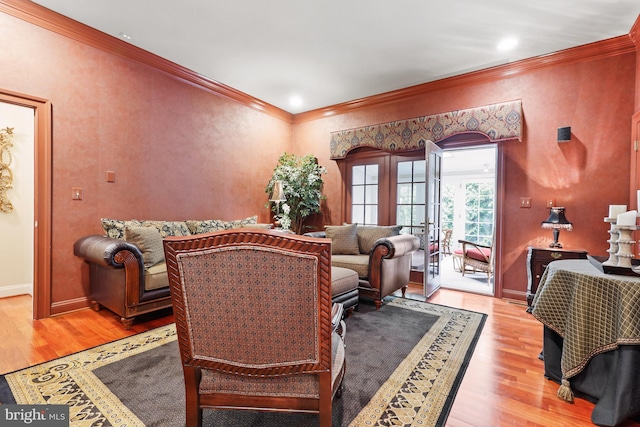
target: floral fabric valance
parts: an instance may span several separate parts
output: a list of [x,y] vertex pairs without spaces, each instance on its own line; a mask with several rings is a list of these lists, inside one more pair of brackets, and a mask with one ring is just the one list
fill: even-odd
[[497,141],[513,139],[521,140],[522,128],[522,111],[521,100],[508,102],[426,116],[334,132],[331,133],[330,154],[332,159],[342,159],[352,150],[358,147],[371,147],[392,152],[409,151],[424,147],[427,140],[437,142],[455,134],[473,132],[485,134],[492,141]]

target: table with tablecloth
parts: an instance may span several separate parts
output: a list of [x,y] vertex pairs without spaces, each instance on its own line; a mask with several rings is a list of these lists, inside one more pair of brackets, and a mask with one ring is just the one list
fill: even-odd
[[544,350],[545,376],[561,383],[558,395],[569,400],[573,392],[597,403],[591,416],[594,424],[610,426],[616,425],[628,418],[640,415],[640,277],[607,274],[597,267],[597,262],[590,260],[560,260],[550,263],[544,273],[532,304],[534,317],[544,324]]

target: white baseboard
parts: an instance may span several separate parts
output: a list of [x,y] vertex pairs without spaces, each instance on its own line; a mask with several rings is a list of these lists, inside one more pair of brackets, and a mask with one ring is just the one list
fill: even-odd
[[25,284],[14,285],[4,286],[0,287],[0,298],[29,294],[27,295],[33,295],[32,286],[30,282]]

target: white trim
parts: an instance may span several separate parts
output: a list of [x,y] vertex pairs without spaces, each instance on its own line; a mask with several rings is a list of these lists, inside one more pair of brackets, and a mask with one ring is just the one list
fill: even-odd
[[10,297],[20,295],[33,295],[33,285],[30,283],[26,283],[24,284],[13,285],[0,287],[0,298]]

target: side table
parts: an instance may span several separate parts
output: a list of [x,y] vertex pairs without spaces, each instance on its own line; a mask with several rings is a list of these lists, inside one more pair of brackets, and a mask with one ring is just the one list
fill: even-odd
[[548,247],[529,247],[527,257],[527,268],[528,282],[526,298],[528,307],[526,311],[530,313],[532,309],[531,304],[537,291],[542,275],[550,262],[562,259],[587,259],[587,251],[582,249],[552,248]]

